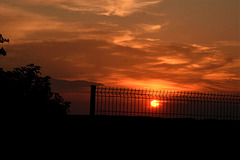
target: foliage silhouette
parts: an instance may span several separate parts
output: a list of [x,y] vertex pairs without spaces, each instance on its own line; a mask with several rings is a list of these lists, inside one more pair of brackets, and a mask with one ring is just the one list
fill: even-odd
[[0,99],[1,99],[0,103],[3,111],[4,109],[5,114],[9,115],[28,116],[34,116],[49,117],[64,116],[68,115],[70,106],[70,102],[66,101],[62,98],[60,94],[52,92],[50,85],[51,85],[49,76],[41,77],[40,66],[35,66],[34,64],[30,64],[25,67],[15,68],[14,67],[13,71],[5,71],[0,67]]
[[[9,39],[7,39],[3,38],[2,34],[0,34],[0,43],[9,42]],[[6,56],[7,54],[4,48],[2,46],[0,50],[0,55]]]

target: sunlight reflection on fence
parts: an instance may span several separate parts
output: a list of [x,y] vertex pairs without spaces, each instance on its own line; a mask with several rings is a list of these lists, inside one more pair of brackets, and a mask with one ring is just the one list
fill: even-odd
[[[140,89],[119,88],[100,86],[92,86],[92,91],[94,90],[92,97],[94,97],[94,108],[92,107],[92,114],[97,115],[122,116],[139,116],[148,117],[171,118],[180,118],[203,119],[233,120],[240,120],[240,113],[239,109],[240,105],[240,95],[225,94],[213,93],[189,92],[179,91],[159,91]],[[151,102],[156,99],[157,105],[151,105]]]

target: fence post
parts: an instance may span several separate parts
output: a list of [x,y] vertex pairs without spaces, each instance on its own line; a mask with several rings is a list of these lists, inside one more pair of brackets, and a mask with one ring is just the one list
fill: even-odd
[[96,89],[96,85],[91,85],[91,89],[90,100],[90,116],[94,116],[95,114],[95,99]]

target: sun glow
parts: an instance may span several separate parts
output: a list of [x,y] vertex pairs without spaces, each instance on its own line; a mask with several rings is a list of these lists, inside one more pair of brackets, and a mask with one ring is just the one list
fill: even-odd
[[159,107],[160,105],[160,101],[156,100],[152,100],[154,101],[151,101],[151,106],[155,108],[155,107]]

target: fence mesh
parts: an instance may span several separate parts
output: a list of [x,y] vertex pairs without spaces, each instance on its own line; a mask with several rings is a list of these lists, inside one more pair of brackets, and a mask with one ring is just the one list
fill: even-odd
[[159,91],[140,89],[118,88],[101,86],[97,86],[95,93],[95,115],[125,116],[139,116],[148,117],[171,118],[180,118],[203,119],[233,120],[240,120],[240,95],[227,94],[211,93],[192,92],[180,91]]

